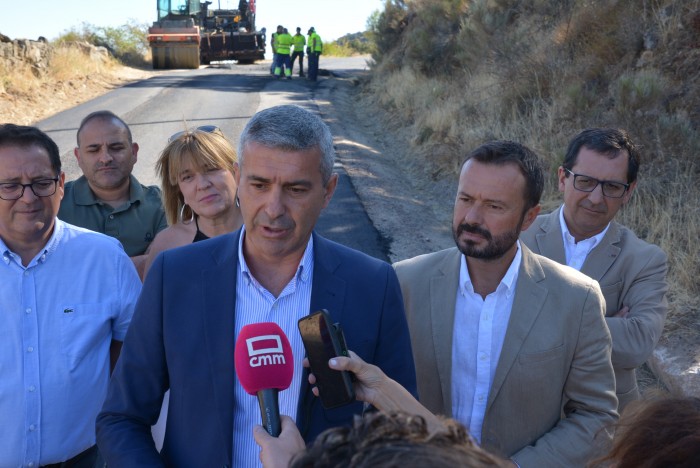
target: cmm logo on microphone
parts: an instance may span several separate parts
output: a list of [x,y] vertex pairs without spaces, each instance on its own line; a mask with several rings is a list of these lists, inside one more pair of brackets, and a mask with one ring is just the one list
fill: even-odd
[[286,363],[283,352],[282,341],[279,335],[264,335],[246,339],[246,345],[250,359],[249,363],[251,367],[257,367],[269,365],[278,365]]

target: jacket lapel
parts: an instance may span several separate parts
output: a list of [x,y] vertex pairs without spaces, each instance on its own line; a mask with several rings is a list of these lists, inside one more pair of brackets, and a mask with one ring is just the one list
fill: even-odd
[[455,315],[455,302],[459,285],[460,268],[462,255],[458,249],[454,248],[449,251],[449,256],[445,262],[441,262],[435,274],[430,277],[430,317],[433,333],[434,350],[445,409],[447,413],[451,412],[451,404],[452,349]]
[[498,394],[507,376],[544,304],[547,294],[547,290],[539,284],[545,278],[544,273],[536,257],[521,242],[522,254],[522,262],[519,270],[514,300],[503,346],[495,373],[487,404],[487,413]]
[[561,207],[545,217],[545,219],[540,226],[540,230],[536,235],[536,242],[540,254],[561,264],[566,264],[565,250],[563,240],[563,236],[559,219]]
[[621,240],[621,232],[617,223],[611,222],[607,232],[599,244],[590,252],[581,268],[581,272],[594,279],[599,282],[616,260],[621,250],[618,245]]
[[[342,314],[346,291],[346,281],[336,276],[335,272],[340,264],[340,260],[331,248],[329,241],[313,232],[314,264],[313,280],[309,314],[321,309],[327,309],[331,316],[333,322],[341,322]],[[315,400],[308,381],[308,370],[305,370],[302,376],[296,419],[298,428],[304,438],[310,427],[312,406]]]
[[231,458],[232,450],[233,420],[233,402],[235,375],[234,362],[235,332],[234,323],[236,281],[238,266],[237,254],[240,231],[226,235],[225,242],[221,242],[212,252],[211,267],[201,272],[203,309],[201,313],[204,326],[205,344],[210,369],[211,385],[216,403],[220,432],[223,436],[227,456]]

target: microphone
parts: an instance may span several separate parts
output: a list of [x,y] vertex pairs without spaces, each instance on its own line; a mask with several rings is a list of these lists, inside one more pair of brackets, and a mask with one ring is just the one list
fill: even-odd
[[235,368],[238,379],[247,393],[251,395],[257,395],[263,424],[268,433],[274,437],[278,437],[281,431],[281,423],[279,409],[278,394],[279,390],[285,390],[290,386],[293,376],[294,367],[292,351],[288,339],[281,328],[274,322],[263,322],[244,326],[240,332],[236,342],[234,354]]

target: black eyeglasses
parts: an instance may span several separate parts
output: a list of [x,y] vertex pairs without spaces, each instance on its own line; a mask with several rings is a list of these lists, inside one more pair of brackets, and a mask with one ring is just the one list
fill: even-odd
[[53,195],[56,191],[57,184],[59,177],[51,179],[43,179],[35,181],[29,184],[11,183],[0,183],[0,198],[8,201],[20,199],[23,195],[26,188],[30,187],[35,196],[40,197],[47,197]]
[[178,132],[169,137],[168,144],[177,139],[183,135],[187,134],[191,134],[194,132],[199,131],[207,133],[215,133],[223,136],[223,133],[220,128],[214,125],[205,125],[187,130]]
[[575,189],[584,192],[593,192],[598,185],[601,185],[603,195],[610,198],[622,198],[631,185],[613,181],[599,180],[590,176],[573,173],[571,170],[564,168],[565,171],[573,176],[573,185]]

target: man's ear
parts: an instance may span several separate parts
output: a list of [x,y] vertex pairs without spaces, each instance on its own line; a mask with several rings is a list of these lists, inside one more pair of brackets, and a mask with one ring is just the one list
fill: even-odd
[[60,195],[60,199],[62,200],[64,196],[65,178],[65,174],[62,170],[61,172],[57,184],[57,191]]
[[139,146],[136,142],[132,143],[132,152],[134,159],[135,163],[137,160],[137,156],[139,148]]
[[558,169],[558,188],[560,192],[564,192],[565,184],[567,173],[563,167],[564,166],[560,166]]
[[79,147],[75,147],[74,150],[74,154],[78,162],[80,162],[80,151]]
[[337,187],[338,179],[339,178],[337,173],[333,173],[330,178],[328,182],[324,188],[324,203],[323,207],[324,209],[328,206]]
[[523,218],[523,222],[521,227],[521,231],[527,230],[538,216],[541,210],[541,205],[537,203],[537,205],[528,209],[525,213]]
[[634,191],[635,190],[637,185],[637,181],[633,181],[630,185],[623,197],[622,205],[624,205],[628,203],[632,196]]

